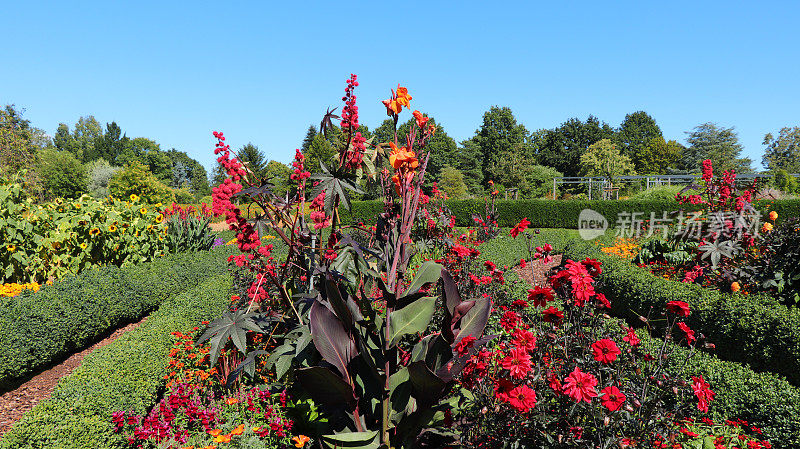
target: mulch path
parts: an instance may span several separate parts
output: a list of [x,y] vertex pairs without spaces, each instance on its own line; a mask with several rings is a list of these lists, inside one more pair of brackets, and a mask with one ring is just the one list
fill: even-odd
[[546,264],[540,259],[527,262],[525,269],[518,265],[513,268],[519,278],[533,286],[543,286],[547,285],[547,274],[551,268],[560,265],[562,259],[562,255],[552,255],[552,261]]
[[84,357],[95,349],[107,345],[126,332],[133,330],[144,322],[148,318],[144,317],[141,321],[129,324],[114,331],[111,335],[80,352],[74,354],[62,362],[37,374],[15,388],[0,395],[0,437],[9,430],[13,424],[38,403],[48,398],[61,378],[70,374],[80,365]]

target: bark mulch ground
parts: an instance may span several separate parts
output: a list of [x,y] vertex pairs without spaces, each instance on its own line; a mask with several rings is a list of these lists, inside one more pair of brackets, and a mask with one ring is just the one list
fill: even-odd
[[12,425],[37,404],[50,396],[59,379],[72,373],[81,363],[84,357],[97,348],[107,345],[126,332],[134,329],[144,322],[146,318],[138,322],[129,324],[118,329],[101,341],[96,343],[90,347],[74,354],[59,364],[50,367],[38,373],[15,388],[0,395],[0,436],[10,429]]
[[562,260],[562,255],[552,255],[553,260],[546,264],[540,259],[527,262],[525,269],[518,265],[513,268],[521,280],[526,282],[533,286],[544,286],[548,284],[547,275],[550,269],[560,264]]

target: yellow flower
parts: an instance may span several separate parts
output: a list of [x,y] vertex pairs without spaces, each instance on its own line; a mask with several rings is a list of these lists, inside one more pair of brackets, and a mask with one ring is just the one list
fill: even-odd
[[769,214],[769,218],[771,221],[775,221],[778,217],[778,216],[777,212],[773,211],[772,210]]
[[737,282],[733,282],[730,287],[732,292],[737,292],[741,290],[741,287],[739,283]]
[[74,206],[77,209],[81,209],[82,205],[79,203],[75,203]]
[[773,225],[770,223],[764,223],[761,229],[764,232],[769,232],[773,230]]
[[135,202],[139,201],[139,197],[135,194],[131,194],[130,196],[130,200],[133,202]]
[[16,246],[12,244],[8,244],[6,247],[7,251],[12,253],[16,250]]
[[108,227],[109,232],[116,232],[118,228],[117,227],[116,225],[112,224]]
[[147,209],[144,207],[143,206],[140,210],[140,212],[143,216],[144,215],[147,213]]
[[83,249],[85,249],[89,246],[85,243],[86,242],[82,243],[79,246]]
[[158,208],[162,207],[162,203],[161,202],[157,202],[159,203],[156,203],[155,207]]
[[163,214],[160,214],[156,216],[155,221],[158,225],[159,224],[163,221]]
[[92,236],[98,236],[101,232],[99,228],[95,227],[89,231],[89,234]]

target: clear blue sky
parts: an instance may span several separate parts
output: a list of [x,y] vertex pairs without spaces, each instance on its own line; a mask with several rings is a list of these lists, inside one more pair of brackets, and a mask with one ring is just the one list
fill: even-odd
[[763,134],[800,124],[800,34],[797,27],[799,2],[582,2],[302,2],[51,2],[17,1],[3,4],[3,62],[0,66],[0,101],[26,109],[25,117],[52,135],[60,121],[72,125],[83,115],[94,115],[101,123],[116,121],[130,137],[151,137],[165,149],[176,148],[212,167],[213,130],[222,130],[234,148],[252,141],[271,158],[288,163],[310,124],[317,124],[327,106],[340,106],[346,78],[356,72],[361,84],[357,91],[362,123],[374,128],[386,117],[381,101],[398,82],[410,89],[413,107],[434,116],[457,141],[469,138],[480,124],[483,113],[492,105],[509,106],[527,129],[551,128],[571,117],[593,115],[616,127],[627,113],[644,109],[656,119],[667,139],[685,140],[684,132],[705,121],[736,127],[746,152],[760,169]]

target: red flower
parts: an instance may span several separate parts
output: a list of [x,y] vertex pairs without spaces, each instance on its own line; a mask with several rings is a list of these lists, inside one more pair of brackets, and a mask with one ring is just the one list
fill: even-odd
[[509,310],[504,313],[500,320],[500,324],[507,332],[514,328],[519,324],[520,320],[519,315],[514,312]]
[[468,355],[469,353],[469,349],[474,346],[474,341],[477,339],[470,334],[461,339],[457,344],[456,349],[457,353],[461,356]]
[[698,399],[698,409],[706,414],[708,411],[708,403],[714,399],[715,393],[710,388],[710,384],[705,381],[702,376],[697,377],[693,376],[692,390]]
[[538,306],[545,307],[547,302],[553,301],[554,295],[553,291],[548,287],[541,287],[537,286],[534,288],[528,290],[528,299],[534,306]]
[[632,346],[638,346],[641,342],[637,335],[636,334],[633,328],[628,328],[626,337],[623,337],[623,341],[627,342],[628,343]]
[[563,320],[564,317],[563,312],[551,306],[543,311],[543,320],[546,322],[550,322],[556,324],[560,324]]
[[510,230],[510,235],[514,238],[516,238],[521,232],[525,231],[530,224],[530,222],[526,219],[528,218],[523,218],[521,221]]
[[497,399],[501,401],[506,402],[510,399],[509,394],[515,387],[513,383],[507,379],[501,378],[495,382],[494,389],[495,395]]
[[686,336],[687,342],[689,345],[693,344],[696,340],[695,336],[695,332],[688,327],[689,326],[682,322],[678,322],[678,327],[684,332]]
[[517,299],[515,300],[514,300],[511,306],[515,308],[522,309],[526,309],[529,305],[527,301],[521,299]]
[[501,365],[504,369],[508,369],[512,378],[521,379],[525,377],[531,370],[531,358],[527,351],[523,348],[516,347],[511,349],[510,354],[501,361]]
[[535,334],[523,329],[518,328],[513,331],[512,337],[514,346],[525,350],[529,352],[536,348],[536,343],[537,339]]
[[599,362],[605,364],[609,364],[617,359],[617,357],[621,352],[615,342],[610,339],[602,339],[592,343],[593,357]]
[[608,309],[611,309],[611,304],[604,294],[600,293],[596,293],[596,297],[599,303],[599,307],[604,307]]
[[527,263],[525,259],[521,259],[519,264],[522,269],[526,268]]
[[601,265],[602,264],[595,259],[587,258],[581,262],[586,268],[590,276],[595,277],[602,273]]
[[565,380],[563,388],[564,393],[566,394],[577,402],[584,401],[591,404],[591,398],[597,397],[597,393],[595,389],[597,382],[596,378],[591,374],[581,372],[577,366],[574,370]]
[[627,397],[615,386],[610,386],[605,388],[601,391],[602,395],[601,399],[602,405],[606,407],[610,411],[615,411],[619,410],[625,401]]
[[508,403],[516,410],[521,413],[526,413],[536,405],[536,394],[534,390],[525,385],[522,385],[515,388],[508,393]]
[[484,262],[484,264],[485,268],[490,271],[494,271],[496,268],[496,267],[495,263],[489,260],[488,260]]
[[675,314],[679,316],[688,317],[690,314],[690,309],[687,303],[683,301],[674,300],[667,303],[666,309],[670,312]]

